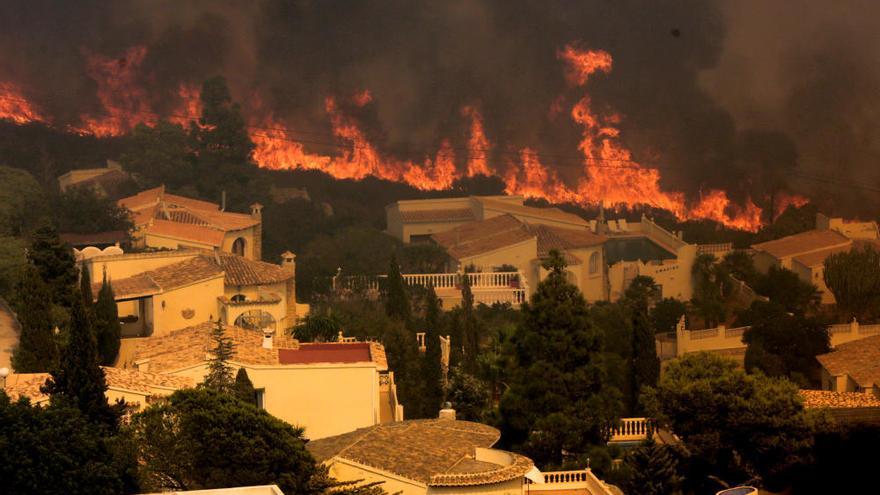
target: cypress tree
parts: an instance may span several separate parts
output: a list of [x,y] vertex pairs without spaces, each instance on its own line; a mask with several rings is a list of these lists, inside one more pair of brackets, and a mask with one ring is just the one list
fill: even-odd
[[646,308],[635,311],[633,315],[632,348],[630,368],[630,382],[628,402],[629,410],[634,414],[638,414],[641,410],[639,403],[639,396],[643,387],[656,385],[659,378],[660,368],[660,362],[657,356],[654,331],[649,322]]
[[50,286],[53,302],[66,307],[71,307],[73,288],[78,281],[79,275],[71,248],[61,240],[55,229],[47,226],[39,229],[35,232],[31,248],[28,253],[29,259],[37,268],[44,281]]
[[80,269],[80,291],[83,296],[83,301],[87,310],[93,309],[94,301],[94,296],[92,288],[90,272],[85,262],[83,262]]
[[440,305],[433,286],[428,290],[425,323],[425,354],[423,360],[423,368],[422,375],[424,382],[424,404],[425,410],[423,416],[435,418],[444,399],[442,362],[442,353],[440,345],[440,340],[442,325],[442,315]]
[[468,275],[466,273],[461,276],[461,293],[462,297],[461,310],[455,314],[460,319],[459,324],[459,329],[462,339],[461,346],[462,344],[464,357],[463,362],[465,369],[468,373],[475,374],[478,365],[477,360],[479,352],[479,342],[482,331],[475,315],[474,304],[474,296],[471,287]]
[[43,388],[43,392],[51,394],[52,400],[65,401],[75,406],[94,422],[116,429],[120,410],[109,405],[105,395],[107,388],[104,372],[100,367],[96,341],[90,316],[85,308],[78,287],[72,293],[71,319],[67,345],[61,356],[59,365],[50,372],[51,376]]
[[103,277],[102,284],[94,310],[95,319],[96,337],[101,364],[109,366],[114,364],[120,348],[121,328],[118,317],[118,311],[112,287],[105,273]]
[[16,307],[18,319],[21,325],[21,332],[18,346],[13,350],[12,365],[16,372],[23,373],[44,372],[53,368],[57,361],[58,355],[57,345],[53,332],[50,289],[40,276],[37,268],[32,265],[28,265],[23,272],[22,277],[17,286],[17,302]]
[[239,368],[236,374],[233,389],[234,395],[244,402],[257,406],[256,394],[256,390],[248,376],[247,371],[243,368]]
[[410,320],[411,314],[409,296],[405,282],[402,277],[396,260],[396,256],[392,255],[390,263],[387,281],[388,285],[385,306],[386,314],[390,317],[408,324]]
[[232,369],[227,362],[234,356],[234,344],[231,338],[225,335],[225,328],[222,322],[218,320],[212,331],[212,339],[214,342],[213,356],[208,365],[208,372],[203,383],[206,387],[221,391],[227,391],[233,386],[233,380]]

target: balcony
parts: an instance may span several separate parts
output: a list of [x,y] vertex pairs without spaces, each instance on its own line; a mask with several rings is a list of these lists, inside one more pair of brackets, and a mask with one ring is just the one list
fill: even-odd
[[609,439],[609,443],[617,443],[640,442],[647,440],[654,430],[651,420],[648,418],[638,417],[636,418],[621,418],[619,424],[611,429],[611,434]]
[[589,468],[582,470],[545,472],[541,473],[544,483],[527,480],[523,487],[523,494],[549,494],[558,493],[562,495],[612,495],[617,494],[608,485],[594,475],[591,470]]

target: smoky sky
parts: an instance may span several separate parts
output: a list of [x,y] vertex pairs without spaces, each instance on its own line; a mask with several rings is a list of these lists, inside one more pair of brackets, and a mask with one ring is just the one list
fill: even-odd
[[[246,111],[269,110],[306,140],[326,141],[331,129],[323,105],[328,96],[342,97],[367,88],[374,103],[353,112],[371,138],[384,152],[403,158],[421,158],[436,151],[442,139],[449,138],[456,147],[466,147],[468,123],[460,109],[468,104],[481,109],[497,169],[524,145],[538,150],[563,178],[573,182],[582,172],[577,144],[581,131],[566,113],[585,90],[567,87],[557,51],[568,43],[609,52],[615,60],[611,73],[594,75],[586,87],[599,114],[619,113],[623,140],[642,164],[663,168],[663,187],[697,197],[702,189],[723,188],[739,200],[751,195],[759,204],[778,189],[812,195],[840,214],[861,212],[878,195],[861,188],[840,195],[843,185],[817,179],[833,176],[840,182],[880,188],[876,172],[880,149],[876,128],[880,100],[876,27],[877,8],[869,2],[845,2],[827,10],[828,2],[610,0],[280,1],[197,1],[143,0],[93,1],[5,0],[0,7],[0,80],[14,80],[58,122],[75,121],[79,114],[100,109],[95,83],[84,70],[89,53],[121,60],[130,46],[145,45],[148,51],[136,81],[148,92],[157,111],[169,111],[180,82],[197,83],[215,74],[224,75]],[[566,111],[552,116],[548,109],[559,100]]]

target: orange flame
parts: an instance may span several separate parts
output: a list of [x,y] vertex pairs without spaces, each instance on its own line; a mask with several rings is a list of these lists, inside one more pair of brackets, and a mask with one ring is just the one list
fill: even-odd
[[9,120],[17,124],[25,124],[31,122],[45,122],[46,120],[35,107],[25,98],[23,94],[17,86],[11,83],[0,82],[0,120]]
[[466,106],[461,109],[461,114],[470,119],[470,134],[468,142],[467,176],[472,177],[476,175],[481,175],[490,176],[494,174],[490,169],[488,163],[488,155],[491,145],[484,131],[482,116],[476,108],[471,106]]
[[[761,226],[761,210],[749,198],[743,206],[735,205],[722,190],[709,190],[694,204],[688,204],[683,193],[662,190],[660,170],[642,167],[619,141],[621,115],[596,113],[589,95],[584,95],[571,107],[570,118],[583,129],[579,148],[583,156],[582,175],[569,185],[551,168],[542,163],[533,148],[523,147],[501,173],[488,160],[492,145],[486,134],[483,118],[476,106],[465,106],[460,114],[469,121],[464,171],[457,170],[454,148],[448,139],[442,139],[435,156],[427,156],[420,162],[396,159],[380,152],[363,131],[358,120],[345,112],[334,97],[325,98],[325,109],[337,142],[324,144],[340,148],[341,152],[324,155],[305,150],[305,142],[262,105],[257,94],[248,101],[247,115],[251,138],[256,146],[253,157],[259,166],[274,169],[316,169],[340,179],[362,179],[368,176],[406,183],[423,190],[449,189],[458,177],[499,174],[506,185],[506,192],[556,202],[572,202],[584,205],[602,203],[612,207],[641,204],[669,210],[680,219],[711,219],[735,228],[755,231]],[[159,117],[152,111],[149,96],[137,84],[138,72],[147,52],[145,46],[129,48],[121,59],[113,59],[94,54],[88,57],[87,72],[96,82],[98,99],[103,107],[101,113],[81,116],[82,125],[70,130],[98,136],[117,136],[128,132],[138,123],[155,124]],[[567,84],[573,88],[584,87],[595,73],[611,73],[613,57],[605,51],[583,49],[568,44],[556,54],[563,63]],[[21,93],[18,87],[9,83],[0,83],[0,118],[22,123],[47,120]],[[197,120],[201,112],[198,88],[181,83],[178,91],[179,103],[167,120],[184,125]],[[375,100],[369,90],[362,90],[350,96],[350,104],[362,108]],[[791,204],[802,205],[808,201],[800,196],[786,195],[778,200],[778,212]],[[551,105],[549,118],[563,115],[564,95],[560,95]]]

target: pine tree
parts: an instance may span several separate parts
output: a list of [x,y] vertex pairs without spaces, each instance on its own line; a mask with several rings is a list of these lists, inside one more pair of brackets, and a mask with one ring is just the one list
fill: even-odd
[[396,260],[396,256],[392,255],[390,263],[387,281],[388,285],[387,290],[385,306],[386,314],[390,317],[408,324],[410,320],[411,314],[409,296],[405,282],[402,277]]
[[28,265],[23,272],[22,277],[17,286],[16,295],[16,307],[18,319],[21,325],[21,331],[19,345],[13,350],[12,365],[16,372],[23,373],[44,372],[53,368],[57,362],[58,356],[57,344],[53,332],[50,289],[41,278],[37,269],[32,265]]
[[233,394],[241,400],[250,404],[257,405],[256,395],[256,391],[245,369],[240,367],[236,374],[233,389]]
[[423,359],[422,376],[424,383],[424,404],[425,410],[423,416],[435,418],[443,401],[444,392],[443,388],[442,353],[440,345],[440,340],[442,325],[442,315],[439,300],[432,286],[428,289],[425,323],[425,354]]
[[97,302],[94,307],[96,337],[101,364],[109,366],[115,363],[120,348],[121,328],[118,317],[118,309],[116,304],[112,286],[105,273],[103,279]]
[[632,474],[625,484],[625,493],[637,493],[645,495],[672,495],[681,493],[679,489],[682,480],[677,471],[677,461],[670,451],[670,447],[656,444],[651,438],[631,451],[625,462],[631,467]]
[[90,272],[84,261],[80,269],[80,291],[83,296],[83,301],[87,310],[93,309],[94,301],[94,296],[92,288]]
[[603,346],[601,333],[593,323],[586,302],[577,287],[566,281],[564,261],[557,251],[552,251],[550,257],[543,265],[550,273],[538,286],[529,303],[522,305],[523,318],[512,339],[512,364],[508,381],[509,387],[502,396],[500,406],[502,438],[509,447],[527,453],[539,466],[562,464],[564,452],[577,456],[586,454],[590,446],[604,444],[607,437],[607,426],[617,419],[620,409],[619,391],[606,385],[605,367],[602,360]]
[[75,406],[94,422],[115,429],[118,425],[120,409],[108,404],[105,394],[107,388],[104,371],[100,368],[96,342],[91,319],[82,302],[82,296],[77,287],[72,294],[71,319],[67,345],[62,354],[59,365],[50,372],[51,376],[43,388],[43,392],[51,394],[53,400],[66,401]]
[[35,232],[31,248],[28,253],[29,260],[37,267],[43,280],[50,286],[53,302],[66,307],[71,307],[73,288],[78,281],[79,275],[71,248],[61,240],[55,229],[51,227],[42,227]]
[[213,355],[208,366],[208,372],[203,383],[206,387],[222,391],[229,391],[233,384],[233,378],[232,369],[228,362],[234,356],[234,343],[231,338],[225,335],[225,328],[222,322],[218,320],[212,331],[212,339],[214,343]]

